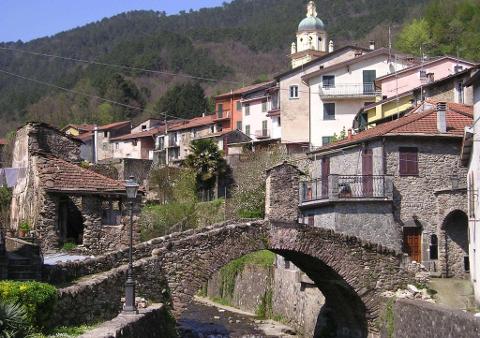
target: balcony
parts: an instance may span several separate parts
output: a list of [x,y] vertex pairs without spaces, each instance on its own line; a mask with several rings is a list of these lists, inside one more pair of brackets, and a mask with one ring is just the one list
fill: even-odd
[[327,203],[338,201],[393,201],[393,177],[382,175],[330,175],[324,178],[321,178],[310,181],[301,182],[300,187],[300,206],[306,206]]
[[269,130],[265,129],[261,129],[263,130],[259,130],[255,131],[254,135],[256,139],[265,139],[270,138],[270,134]]
[[221,111],[217,112],[217,116],[214,119],[214,121],[221,121],[230,119],[232,115],[231,111],[224,111],[220,112]]
[[331,86],[319,86],[319,93],[320,97],[325,98],[373,98],[379,95],[381,95],[381,91],[376,89],[374,83],[359,83],[355,84],[339,84]]

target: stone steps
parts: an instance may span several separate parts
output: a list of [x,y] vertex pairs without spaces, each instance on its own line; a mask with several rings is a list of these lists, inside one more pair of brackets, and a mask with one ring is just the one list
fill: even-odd
[[30,280],[41,280],[41,266],[32,259],[23,257],[16,255],[10,255],[8,261],[7,273],[8,279],[13,280],[19,280],[23,281]]

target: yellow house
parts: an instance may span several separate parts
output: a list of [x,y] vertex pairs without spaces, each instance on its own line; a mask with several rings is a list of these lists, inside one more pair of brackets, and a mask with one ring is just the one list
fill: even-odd
[[405,93],[375,102],[364,107],[363,112],[363,123],[367,125],[367,128],[374,126],[379,123],[380,123],[395,119],[403,115],[407,111],[413,107],[414,97],[413,92],[411,91]]
[[75,137],[80,135],[84,133],[93,131],[94,127],[93,125],[86,124],[78,125],[74,124],[70,124],[61,129],[65,134],[70,135]]

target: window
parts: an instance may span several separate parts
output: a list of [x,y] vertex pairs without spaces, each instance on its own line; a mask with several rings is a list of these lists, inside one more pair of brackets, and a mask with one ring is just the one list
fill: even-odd
[[432,234],[430,237],[430,260],[434,260],[438,259],[438,238],[436,234]]
[[326,75],[322,77],[322,82],[323,88],[334,88],[335,86],[335,76],[327,75]]
[[278,126],[281,126],[281,119],[282,118],[278,117]]
[[236,109],[237,111],[241,111],[242,109],[242,104],[240,100],[236,102]]
[[402,176],[414,176],[418,175],[418,149],[414,147],[399,147],[399,174]]
[[419,75],[420,73],[420,79],[426,79],[427,77],[427,71],[425,70],[420,70]]
[[325,136],[323,137],[322,138],[322,145],[327,145],[333,142],[334,138],[333,136]]
[[137,146],[137,144],[138,140],[136,139],[135,138],[132,142],[133,146]]
[[262,135],[263,137],[267,137],[268,135],[268,123],[265,119],[263,122],[262,120]]
[[147,125],[142,125],[141,128],[142,130],[146,130],[147,129]]
[[291,85],[289,91],[289,95],[290,99],[295,99],[299,97],[299,95],[298,86],[296,85]]
[[242,130],[242,121],[237,121],[237,130]]
[[219,114],[223,113],[223,104],[218,104],[217,110]]
[[335,103],[324,103],[323,108],[324,106],[324,112],[323,119],[326,120],[335,120]]
[[108,131],[104,131],[104,138],[108,138]]
[[250,125],[246,125],[245,128],[245,134],[248,136],[250,136]]
[[119,144],[117,141],[115,144],[115,149],[119,150],[117,149],[119,149]]
[[250,105],[251,104],[247,103],[245,105],[245,114],[246,116],[250,115]]
[[267,110],[267,101],[265,100],[263,101],[262,102],[262,112],[266,112]]

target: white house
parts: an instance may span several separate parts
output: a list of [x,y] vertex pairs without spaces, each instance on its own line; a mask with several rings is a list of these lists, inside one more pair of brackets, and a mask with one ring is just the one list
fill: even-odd
[[253,140],[258,140],[279,139],[281,136],[281,124],[279,114],[270,114],[278,105],[278,95],[275,91],[276,82],[272,81],[264,84],[243,94],[241,99],[242,109],[242,126],[241,130]]
[[468,166],[467,184],[468,200],[469,236],[469,254],[470,276],[474,289],[476,302],[480,305],[480,210],[480,200],[479,196],[480,180],[480,126],[477,122],[480,118],[480,72],[477,71],[465,85],[468,87],[473,86],[474,112],[473,126],[466,128],[464,137],[461,157],[464,164]]
[[407,67],[409,63],[398,56],[394,57],[389,49],[381,48],[318,70],[302,76],[302,80],[309,85],[310,109],[310,147],[319,147],[327,144],[332,141],[334,134],[339,135],[343,130],[348,131],[352,126],[354,118],[360,109],[366,105],[375,102],[375,98],[378,93],[374,82],[376,78]]

